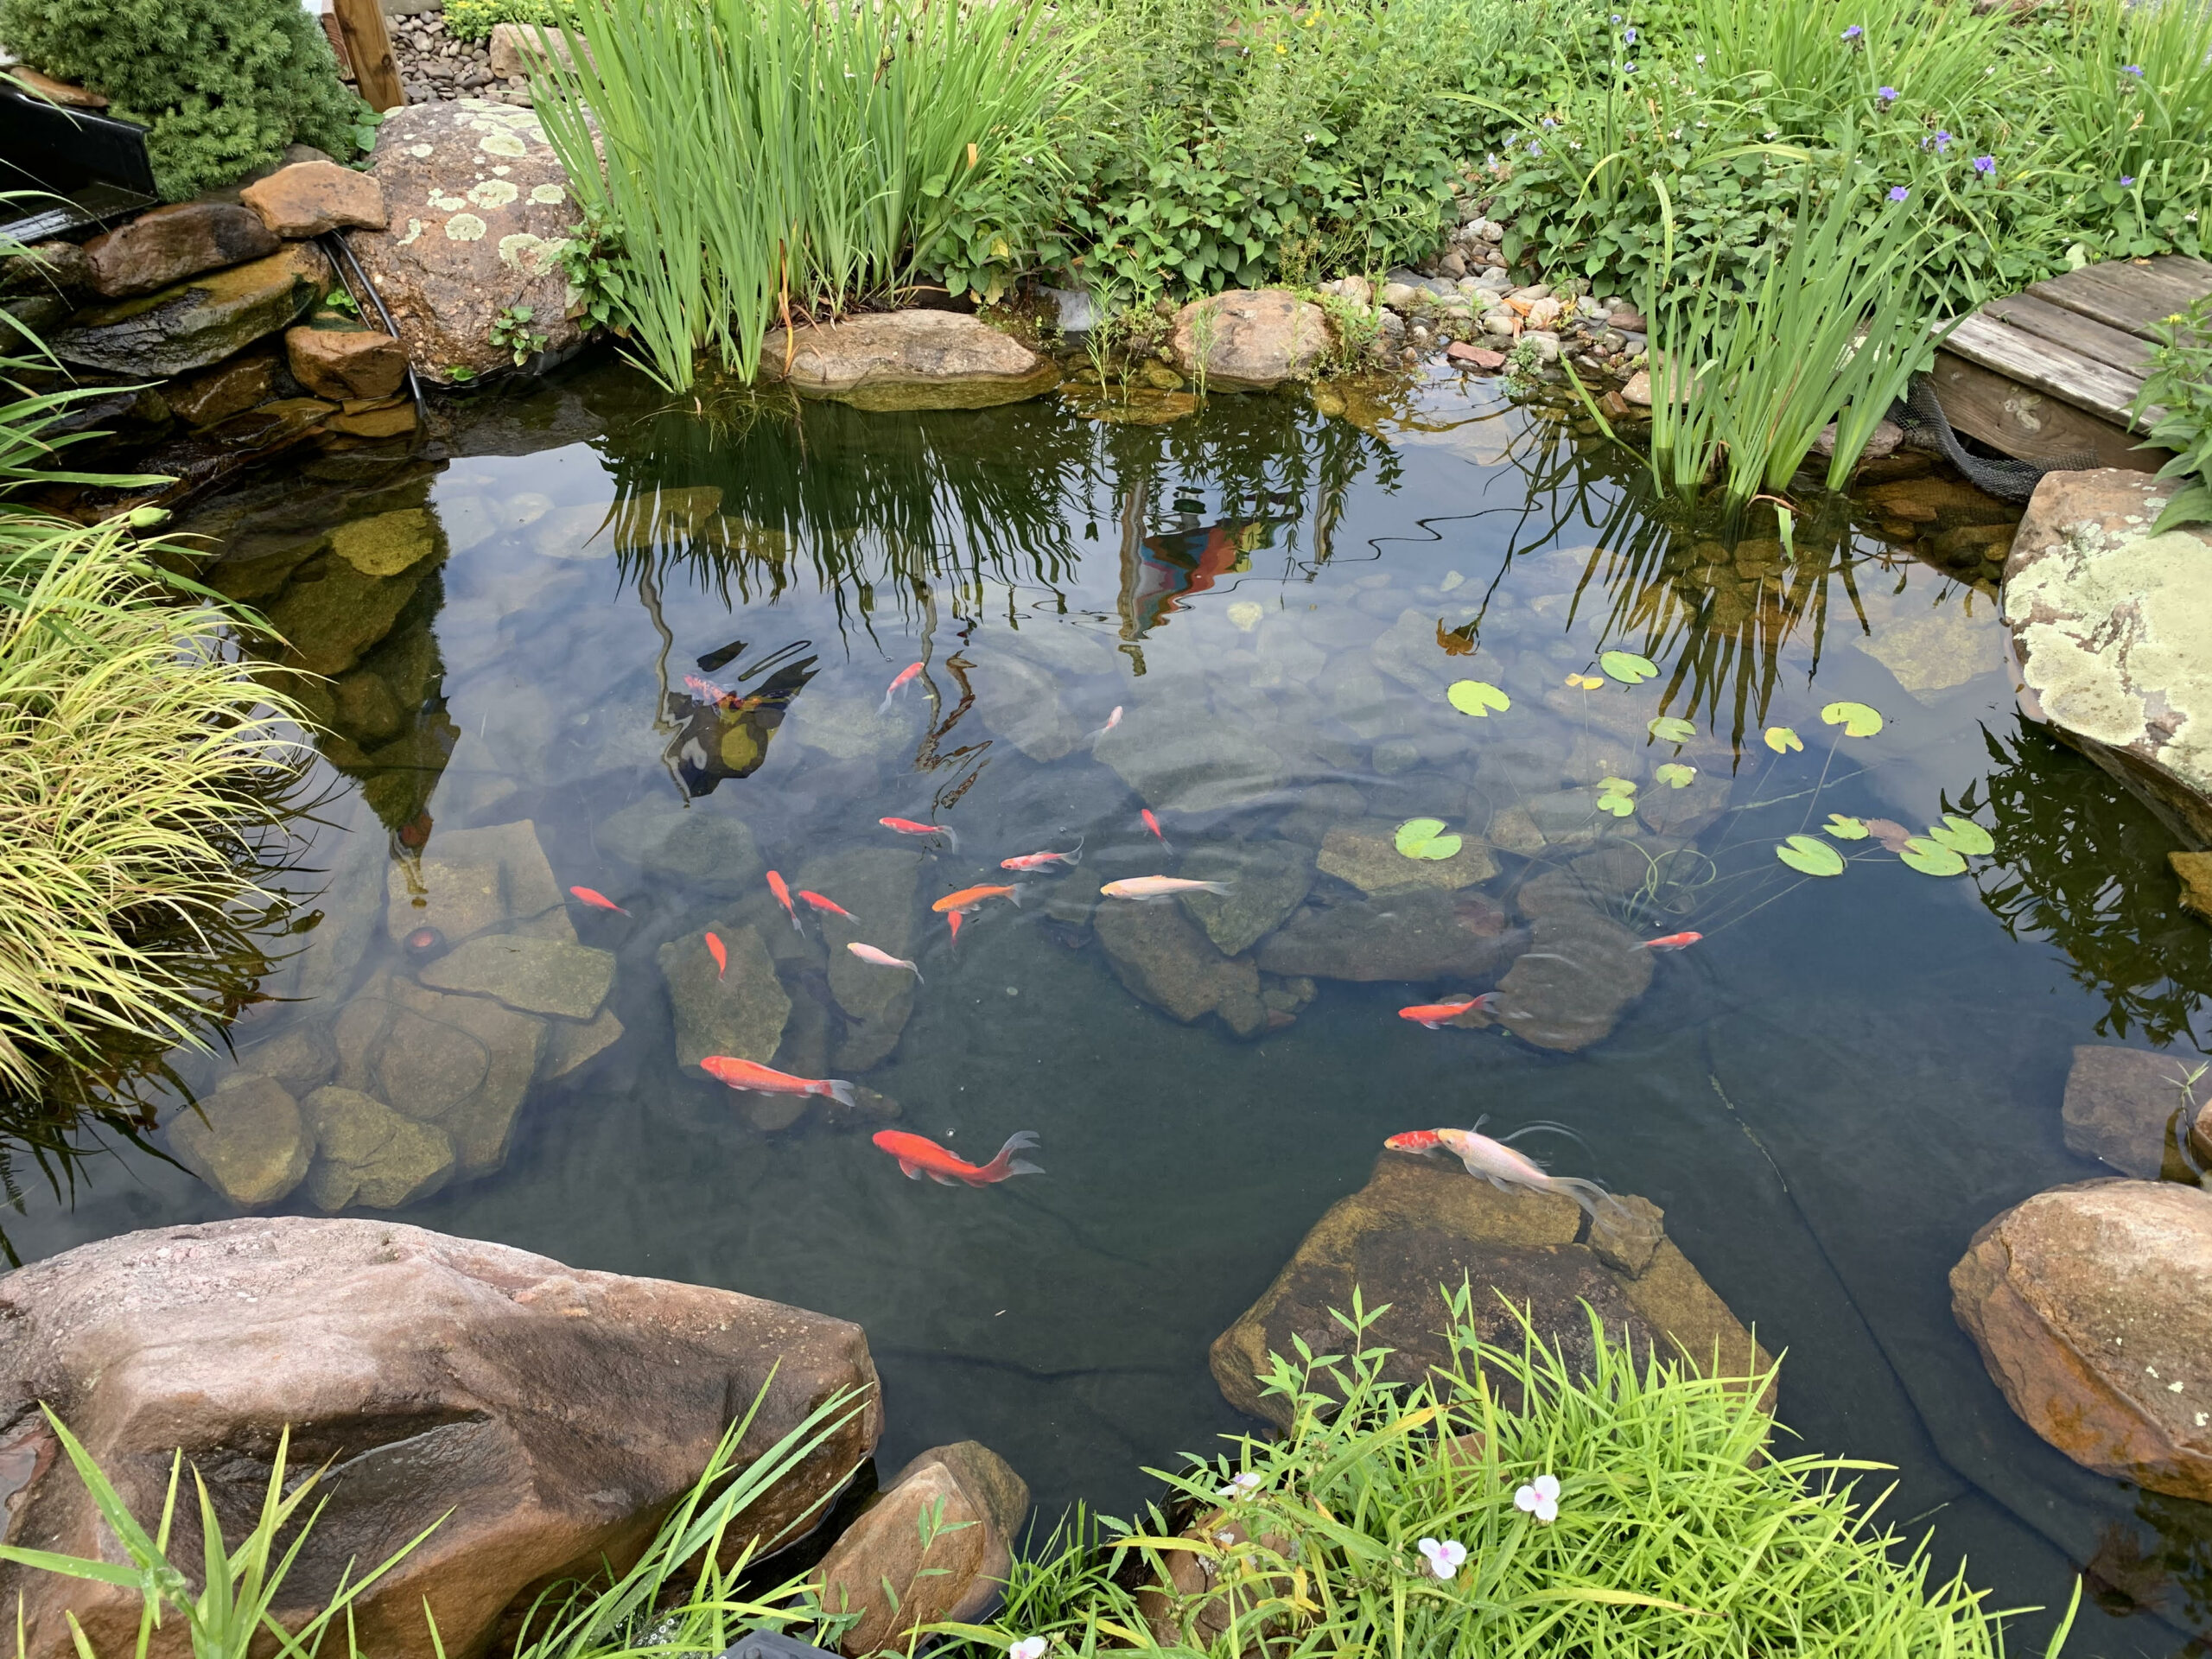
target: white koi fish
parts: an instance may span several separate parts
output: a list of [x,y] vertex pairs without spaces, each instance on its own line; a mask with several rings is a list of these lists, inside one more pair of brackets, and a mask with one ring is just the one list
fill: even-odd
[[1217,894],[1226,894],[1228,884],[1159,875],[1119,880],[1104,885],[1099,891],[1106,897],[1135,900],[1151,900],[1168,898],[1180,893],[1202,891]]

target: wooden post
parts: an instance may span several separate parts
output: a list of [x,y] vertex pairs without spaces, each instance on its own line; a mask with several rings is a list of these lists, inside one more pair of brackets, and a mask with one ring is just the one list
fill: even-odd
[[372,109],[382,111],[405,106],[407,99],[392,54],[390,37],[379,0],[333,0],[333,10],[346,43],[359,93]]

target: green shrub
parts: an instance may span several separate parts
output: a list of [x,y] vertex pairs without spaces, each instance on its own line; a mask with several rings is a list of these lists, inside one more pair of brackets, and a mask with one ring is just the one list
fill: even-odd
[[458,39],[472,41],[485,41],[497,24],[512,23],[551,26],[563,20],[554,0],[447,0],[442,14],[446,32]]
[[318,22],[295,0],[0,0],[0,36],[21,60],[48,73],[109,96],[115,114],[149,126],[149,149],[160,193],[168,200],[183,200],[276,160],[287,144],[304,141],[342,159],[354,155],[365,105],[339,80],[335,58]]
[[2164,415],[2147,429],[2151,442],[2175,452],[2158,476],[2184,480],[2152,526],[2155,534],[2180,524],[2212,521],[2212,298],[2204,298],[2168,319],[2155,330],[2160,336],[2133,411],[2139,416],[2152,407],[2164,410]]
[[[1483,1344],[1473,1330],[1465,1287],[1452,1300],[1451,1361],[1417,1387],[1392,1387],[1379,1380],[1387,1352],[1358,1342],[1372,1315],[1342,1316],[1352,1352],[1316,1358],[1298,1338],[1296,1360],[1274,1356],[1268,1388],[1294,1403],[1294,1420],[1281,1438],[1236,1437],[1233,1453],[1165,1478],[1176,1523],[1155,1509],[1135,1526],[1076,1518],[1039,1560],[1016,1563],[1003,1609],[989,1627],[946,1626],[979,1659],[1024,1637],[1046,1637],[1054,1655],[1091,1656],[1125,1647],[1234,1656],[1261,1649],[1282,1659],[1515,1659],[1600,1653],[1614,1659],[1739,1659],[1744,1654],[1899,1659],[1995,1659],[2000,1624],[1961,1574],[1931,1585],[1926,1542],[1907,1553],[1856,1499],[1851,1477],[1882,1465],[1772,1452],[1777,1427],[1756,1403],[1769,1378],[1714,1377],[1611,1343],[1593,1314],[1594,1368],[1581,1376],[1530,1330],[1519,1352]],[[1160,1582],[1170,1551],[1198,1557],[1198,1588],[1141,1609],[1131,1586]],[[1444,1543],[1465,1549],[1448,1576],[1429,1563]],[[1556,1514],[1535,1510],[1545,1476],[1555,1480]],[[1219,1517],[1179,1534],[1181,1516]]]

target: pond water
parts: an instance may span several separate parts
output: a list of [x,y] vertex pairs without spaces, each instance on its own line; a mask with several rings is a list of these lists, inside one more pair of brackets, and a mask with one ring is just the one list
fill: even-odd
[[[1100,424],[1057,404],[919,416],[763,410],[727,393],[674,405],[607,364],[459,410],[440,459],[331,454],[212,503],[188,527],[222,538],[212,582],[263,608],[329,686],[301,890],[317,921],[234,1033],[237,1058],[179,1066],[194,1088],[233,1092],[218,1143],[168,1109],[186,1159],[283,1213],[381,1213],[596,1268],[728,1286],[864,1324],[887,1392],[887,1468],[941,1440],[981,1438],[1022,1471],[1047,1518],[1077,1497],[1125,1512],[1153,1491],[1140,1471],[1243,1426],[1208,1375],[1206,1351],[1399,1129],[1556,1121],[1580,1138],[1530,1143],[1558,1168],[1662,1205],[1669,1236],[1784,1366],[1780,1412],[1809,1447],[1898,1465],[1890,1515],[2012,1605],[2059,1601],[2085,1562],[2100,1592],[2071,1652],[2167,1655],[2212,1623],[2212,1532],[2202,1510],[2076,1470],[2013,1418],[1950,1313],[1946,1274],[1982,1223],[2034,1192],[2108,1171],[2066,1150],[2058,1109],[2074,1044],[2121,1041],[2197,1052],[2212,934],[2173,913],[2157,822],[2017,715],[1992,595],[2008,512],[1956,483],[1907,476],[1797,528],[1795,549],[1671,530],[1643,505],[1631,463],[1577,436],[1564,416],[1448,378],[1304,400],[1229,397],[1174,425]],[[238,1204],[181,1169],[124,1147],[9,1223],[26,1258],[129,1229],[239,1214]],[[1917,874],[1868,838],[1840,879],[1799,879],[1773,849],[1839,813],[1922,828],[1951,811],[1984,824],[1996,849],[1952,879]],[[976,1190],[910,1181],[869,1137],[895,1122],[979,1163],[1021,1129],[1046,1173]],[[733,1093],[691,1062],[726,1052],[860,1085],[856,1105]],[[267,1137],[267,1092],[331,1085],[320,1160]],[[1229,899],[1153,907],[1098,899],[1102,882],[1159,873],[1229,881]],[[1496,1025],[1427,1030],[1395,1011],[1502,983]],[[1558,870],[1574,918],[1532,938],[1520,894]],[[1407,860],[1392,834],[1416,817],[1464,837],[1453,859]],[[1019,880],[1022,902],[982,901],[953,939],[939,895]],[[1455,680],[1494,684],[1511,706],[1476,719],[1446,700]],[[1840,699],[1879,711],[1879,734],[1848,738],[1819,712]],[[783,913],[764,871],[851,912]],[[1008,874],[1003,858],[1081,847],[1081,865]],[[1648,657],[1656,676],[1630,686],[1599,665],[1610,650]],[[485,929],[533,941],[526,958],[461,944]],[[918,976],[844,953],[855,938],[915,963]],[[1637,942],[1688,929],[1703,939],[1663,955]],[[948,826],[953,836],[901,836],[884,817]],[[1678,744],[1649,735],[1662,714],[1695,728]]]

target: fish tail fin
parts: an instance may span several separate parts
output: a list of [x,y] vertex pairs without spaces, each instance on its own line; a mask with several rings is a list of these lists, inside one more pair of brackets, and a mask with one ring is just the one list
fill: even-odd
[[803,938],[804,932],[804,927],[794,908],[787,907],[795,931],[799,932]]
[[1006,1171],[1008,1177],[1032,1174],[1041,1174],[1046,1172],[1041,1166],[1023,1160],[1017,1159],[1010,1162]]
[[1547,1178],[1546,1189],[1572,1198],[1594,1222],[1598,1219],[1599,1203],[1609,1205],[1623,1214],[1628,1213],[1617,1199],[1596,1182],[1581,1178],[1554,1176]]
[[896,692],[887,692],[878,709],[879,717],[888,714],[892,709]]
[[1226,895],[1230,890],[1228,883],[1207,881],[1199,884],[1205,891],[1218,895]]
[[1065,855],[1064,861],[1071,868],[1081,864],[1081,856],[1087,836],[1079,836],[1077,846],[1069,855]]
[[948,826],[940,826],[940,833],[945,837],[948,850],[956,853],[959,850],[959,839],[956,831]]
[[1022,884],[1017,883],[1012,886],[1007,896],[1011,903],[1019,908],[1022,902],[1022,897],[1025,888]]
[[1034,1147],[1039,1143],[1035,1132],[1020,1131],[1009,1136],[998,1153],[979,1173],[980,1179],[995,1182],[1014,1174],[1043,1173],[1040,1168],[1014,1157],[1017,1152]]
[[918,967],[911,961],[905,964],[913,975],[918,985],[925,982]]
[[849,1109],[857,1108],[853,1083],[846,1080],[823,1079],[818,1091]]

